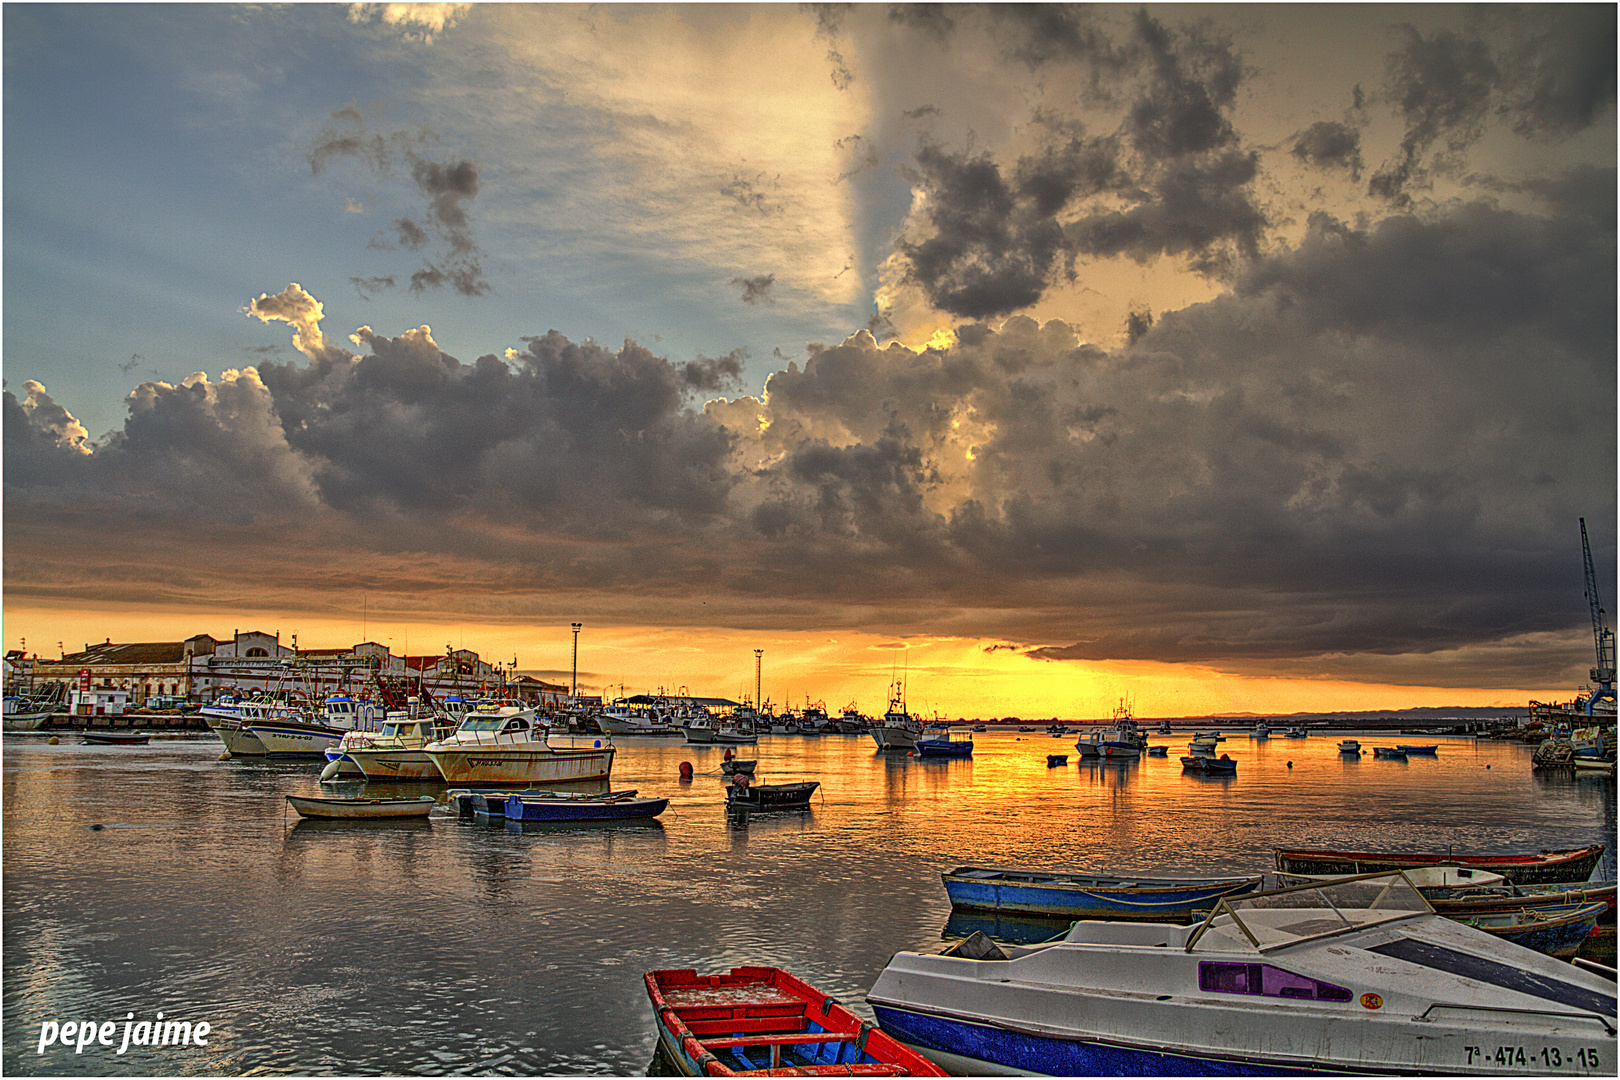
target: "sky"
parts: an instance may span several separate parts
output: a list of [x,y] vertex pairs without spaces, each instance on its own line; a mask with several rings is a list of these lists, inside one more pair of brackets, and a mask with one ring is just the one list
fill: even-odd
[[1613,627],[1616,547],[1616,8],[1612,5],[286,5],[5,4],[3,30],[4,647],[53,657],[92,641],[154,641],[264,629],[318,648],[375,640],[408,655],[459,647],[590,692],[675,691],[752,698],[795,706],[817,700],[879,713],[897,684],[914,712],[953,716],[1102,717],[1122,698],[1144,716],[1505,704],[1570,699],[1595,660],[1579,530],[1586,519],[1606,625]]

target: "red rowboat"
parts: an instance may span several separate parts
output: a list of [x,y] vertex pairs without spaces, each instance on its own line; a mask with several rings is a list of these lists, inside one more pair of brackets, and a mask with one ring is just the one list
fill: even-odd
[[1538,853],[1473,855],[1445,853],[1351,852],[1331,850],[1275,849],[1276,869],[1282,873],[1316,875],[1341,874],[1345,876],[1437,865],[1456,865],[1500,874],[1513,884],[1538,884],[1586,881],[1605,849],[1602,844],[1578,849],[1544,850]]
[[648,971],[644,979],[658,1022],[660,1043],[671,1061],[689,1076],[938,1076],[947,1075],[924,1056],[898,1042],[854,1014],[827,995],[778,967],[738,967],[725,974],[701,976],[690,968]]

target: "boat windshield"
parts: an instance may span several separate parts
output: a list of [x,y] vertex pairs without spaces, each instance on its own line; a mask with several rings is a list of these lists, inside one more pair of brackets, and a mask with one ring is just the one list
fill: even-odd
[[460,730],[464,732],[498,732],[503,728],[505,721],[504,717],[479,718],[478,719],[470,718],[464,720],[460,726]]
[[1432,912],[1432,908],[1404,873],[1396,871],[1332,879],[1328,881],[1236,897],[1222,897],[1204,923],[1189,938],[1185,951],[1240,951],[1261,952]]

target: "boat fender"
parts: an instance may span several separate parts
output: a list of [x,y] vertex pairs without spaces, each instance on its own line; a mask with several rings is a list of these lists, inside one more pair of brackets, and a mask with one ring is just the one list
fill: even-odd
[[321,771],[320,778],[321,781],[327,781],[335,777],[340,767],[340,760],[333,760]]

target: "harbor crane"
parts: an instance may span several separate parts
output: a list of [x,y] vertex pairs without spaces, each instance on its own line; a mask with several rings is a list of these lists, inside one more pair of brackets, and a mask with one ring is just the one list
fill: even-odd
[[1585,698],[1585,711],[1588,717],[1592,716],[1594,703],[1601,699],[1616,700],[1616,649],[1614,632],[1604,626],[1603,611],[1599,598],[1593,561],[1584,518],[1580,518],[1580,526],[1583,552],[1586,595],[1589,601],[1595,641],[1597,665],[1590,670],[1590,677],[1596,688]]

